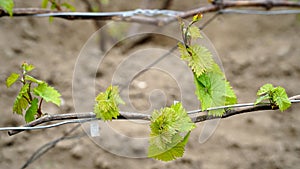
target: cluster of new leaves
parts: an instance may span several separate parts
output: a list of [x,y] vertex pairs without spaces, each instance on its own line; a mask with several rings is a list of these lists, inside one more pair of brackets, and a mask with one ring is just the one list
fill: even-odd
[[291,103],[288,97],[284,88],[280,86],[276,87],[275,87],[271,84],[265,84],[258,90],[257,95],[258,97],[255,103],[256,104],[263,103],[263,101],[268,101],[273,107],[277,107],[282,111],[286,110],[287,109],[291,106]]
[[[233,104],[237,102],[236,96],[229,83],[225,78],[225,76],[213,59],[210,51],[205,47],[197,44],[191,45],[191,40],[193,39],[202,38],[199,28],[193,25],[195,23],[202,19],[202,15],[200,14],[194,16],[192,22],[185,27],[185,25],[182,21],[181,26],[184,43],[185,44],[179,43],[178,46],[182,59],[188,62],[189,67],[191,68],[194,74],[194,80],[196,87],[196,94],[201,103],[202,110],[206,110],[211,107],[215,107]],[[208,111],[210,115],[218,116],[222,116],[226,110],[221,109],[217,110]]]
[[0,8],[1,8],[7,12],[8,12],[11,17],[13,14],[14,1],[12,0],[0,0]]
[[112,120],[112,118],[117,118],[119,114],[119,110],[118,105],[120,104],[124,104],[123,100],[120,97],[118,91],[118,87],[116,86],[110,86],[105,90],[107,91],[99,93],[97,97],[95,99],[96,103],[94,106],[94,113],[95,113],[97,118],[101,118],[103,120]]
[[12,73],[6,80],[6,85],[8,88],[19,80],[22,84],[22,86],[14,102],[13,109],[13,113],[16,113],[20,115],[23,115],[23,111],[27,111],[25,113],[25,121],[28,122],[32,121],[37,118],[41,116],[42,116],[41,105],[43,100],[54,103],[58,106],[60,106],[61,100],[60,96],[62,95],[56,90],[45,82],[37,79],[27,74],[35,68],[32,64],[23,63],[21,67],[22,71],[22,74]]
[[[181,103],[177,103],[169,107],[164,108],[159,111],[154,111],[151,117],[151,122],[150,126],[151,130],[150,136],[150,140],[148,152],[148,157],[164,161],[170,161],[182,156],[184,152],[184,148],[188,140],[189,135],[191,130],[195,128],[195,124],[191,120],[184,108],[183,108]],[[186,134],[183,136],[181,135]]]

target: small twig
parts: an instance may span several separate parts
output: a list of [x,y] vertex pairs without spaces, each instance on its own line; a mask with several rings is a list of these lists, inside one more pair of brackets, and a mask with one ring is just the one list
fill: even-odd
[[224,114],[220,117],[216,116],[206,115],[197,116],[193,118],[192,119],[193,122],[196,123],[202,122],[208,120],[216,119],[225,118],[240,114],[254,112],[262,110],[276,110],[270,105],[255,105],[257,106],[246,107],[248,108],[243,108],[232,110],[226,110]]
[[29,82],[29,86],[27,91],[29,98],[30,102],[28,103],[31,103],[33,99],[32,100],[31,89],[31,84],[33,83]]
[[41,98],[38,108],[37,114],[38,112],[38,118],[39,118],[43,115],[42,110],[42,106],[43,98]]
[[[205,13],[223,11],[228,8],[237,8],[260,7],[266,9],[265,14],[269,13],[278,14],[282,14],[278,11],[269,11],[270,9],[277,8],[284,8],[282,7],[291,8],[300,8],[300,2],[281,0],[277,1],[265,0],[259,0],[255,1],[225,1],[218,3],[214,4],[210,4],[205,6],[190,10],[186,11],[162,10],[139,9],[131,11],[111,12],[64,12],[48,10],[33,8],[15,8],[13,11],[13,16],[17,17],[22,16],[52,17],[57,17],[71,20],[82,19],[107,20],[133,22],[162,26],[177,20],[177,18],[187,18],[200,13],[204,14]],[[10,15],[5,11],[0,9],[0,17]]]
[[[216,110],[223,109],[236,108],[245,107],[256,106],[256,105],[255,103],[241,103],[243,104],[238,104],[230,105],[215,107],[209,108],[203,111],[199,109],[197,110],[189,111],[188,114],[193,114],[202,112],[207,111]],[[299,103],[300,101],[300,99],[293,96],[294,97],[292,97],[288,99],[292,102],[290,103]],[[273,104],[271,103],[259,103],[261,104],[257,104],[258,107],[259,106],[269,106]],[[298,96],[300,96],[299,94]]]
[[58,11],[62,11],[60,4],[58,3],[54,0],[50,0],[50,3],[55,6],[55,7]]
[[31,104],[31,102],[29,98],[28,99],[25,95],[21,96],[30,104]]

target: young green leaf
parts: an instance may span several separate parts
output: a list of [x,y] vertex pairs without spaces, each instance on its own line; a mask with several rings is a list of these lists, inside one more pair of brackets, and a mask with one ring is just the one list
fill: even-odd
[[45,82],[37,79],[31,76],[26,74],[25,76],[25,80],[38,84],[40,84],[45,83]]
[[0,8],[4,9],[7,13],[8,11],[8,13],[11,17],[13,14],[14,1],[12,0],[0,0]]
[[200,29],[198,27],[194,26],[190,26],[188,30],[189,32],[188,31],[188,36],[191,36],[191,38],[202,38],[202,36],[200,32]]
[[31,71],[35,68],[32,64],[27,64],[29,63],[24,62],[21,67],[22,67],[23,71],[25,71],[27,73]]
[[[182,133],[191,131],[196,126],[191,120],[187,113],[182,106],[180,102],[169,107],[164,108],[159,111],[154,111],[151,117],[151,122],[150,126],[151,130],[150,136],[150,140],[148,155],[150,157],[161,160],[166,161],[172,160],[178,157],[181,157],[184,151],[184,147],[187,141],[181,135]],[[183,151],[178,151],[180,149]]]
[[62,95],[57,91],[57,90],[50,86],[49,87],[47,83],[42,83],[40,84],[36,87],[33,89],[35,95],[36,94],[38,96],[42,97],[45,101],[54,103],[55,104],[58,106],[60,106],[61,100],[60,96]]
[[[223,105],[235,104],[237,101],[236,96],[230,85],[226,80],[223,73],[222,72],[217,64],[214,64],[212,70],[209,71],[205,73],[198,77],[195,76],[194,80],[196,87],[196,94],[201,103],[202,109],[203,110],[205,110],[212,107],[225,106]],[[222,116],[225,111],[224,109],[218,109],[220,110],[215,110],[209,111],[209,115],[220,116]]]
[[150,126],[151,130],[150,136],[158,136],[157,139],[161,139],[159,141],[155,141],[157,146],[162,148],[165,146],[160,144],[169,143],[170,143],[173,135],[177,133],[186,132],[191,130],[196,127],[194,123],[193,123],[185,110],[182,106],[181,103],[178,103],[171,106],[172,107],[167,107],[158,111],[154,111],[151,118],[151,122]]
[[271,84],[267,84],[263,85],[259,90],[258,89],[257,96],[260,96],[266,94],[270,92],[274,89],[274,86]]
[[267,100],[270,102],[268,103],[274,104],[273,95],[274,89],[275,89],[273,85],[271,84],[266,84],[261,87],[260,88],[257,93],[258,98],[256,99],[255,104],[257,104],[261,103],[265,100]]
[[150,140],[150,144],[148,152],[148,157],[150,157],[159,160],[166,161],[170,161],[183,156],[184,152],[185,145],[187,144],[190,133],[189,131],[182,140],[180,135],[178,134],[173,137],[172,142],[167,144],[167,148],[165,149],[161,149],[155,145],[151,144],[151,137]]
[[31,105],[27,110],[25,116],[25,120],[27,123],[32,121],[36,118],[34,117],[37,113],[38,109],[38,99],[36,98],[34,98],[31,103]]
[[21,89],[20,90],[20,91],[15,100],[13,107],[13,112],[18,114],[21,115],[23,114],[23,110],[24,110],[28,107],[29,103],[28,104],[29,99],[28,92],[29,88],[29,84],[24,84],[26,85],[23,85]]
[[225,79],[226,90],[224,91],[226,91],[225,95],[226,101],[225,100],[225,105],[229,105],[236,104],[237,102],[237,96],[236,96],[232,87],[229,82]]
[[185,46],[179,43],[178,46],[178,47],[180,51],[182,60],[184,60],[188,62],[188,64],[196,75],[197,77],[199,76],[206,71],[210,70],[211,69],[214,62],[212,58],[212,55],[208,49],[202,46],[197,45],[193,45],[187,48],[185,48]]
[[280,86],[276,87],[275,87],[271,84],[265,84],[258,90],[257,94],[258,98],[256,100],[255,104],[258,104],[265,100],[267,100],[272,104],[278,106],[281,111],[283,111],[287,109],[291,106],[291,103],[286,93],[285,89]]
[[17,81],[20,76],[20,75],[16,73],[12,73],[6,80],[6,85],[8,88]]
[[181,57],[188,57],[189,55],[188,51],[187,50],[187,49],[184,44],[179,42],[178,45],[178,49],[180,53]]
[[291,106],[291,104],[290,100],[289,100],[287,95],[285,89],[279,86],[277,87],[276,87],[273,95],[275,103],[276,103],[281,111],[283,111],[287,109]]
[[272,98],[268,95],[270,94],[264,94],[266,95],[259,96],[256,100],[254,104],[256,105],[263,102],[265,100],[269,100]]
[[105,121],[108,120],[112,120],[112,118],[117,118],[117,117],[119,114],[119,110],[118,105],[120,104],[124,104],[123,100],[120,98],[119,94],[118,87],[114,86],[110,86],[105,90],[107,91],[99,93],[95,100],[96,102],[96,104],[94,106],[94,113],[95,113],[97,118],[100,118]]

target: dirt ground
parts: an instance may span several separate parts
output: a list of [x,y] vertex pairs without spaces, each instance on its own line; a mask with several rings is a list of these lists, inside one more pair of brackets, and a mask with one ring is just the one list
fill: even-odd
[[[189,110],[196,109],[198,105],[195,95],[191,74],[183,63],[174,58],[178,57],[178,53],[172,53],[168,58],[163,60],[152,69],[143,74],[133,81],[128,87],[126,83],[140,70],[178,43],[172,38],[155,34],[131,48],[127,45],[133,42],[130,38],[119,43],[111,49],[99,64],[101,54],[97,46],[99,38],[97,36],[85,44],[95,31],[92,21],[68,21],[56,18],[51,24],[47,18],[0,18],[0,100],[1,114],[0,127],[17,126],[24,124],[22,117],[11,113],[12,107],[19,85],[6,89],[5,80],[11,72],[19,71],[19,65],[25,61],[36,66],[33,75],[46,81],[62,93],[64,103],[59,109],[49,103],[43,107],[44,111],[52,114],[85,111],[91,111],[91,106],[93,99],[89,94],[103,90],[112,82],[119,85],[124,90],[123,94],[126,105],[121,107],[121,111],[131,111],[147,113],[164,106],[172,104],[174,100],[183,100],[185,107]],[[145,140],[134,142],[127,138],[146,138],[149,132],[148,123],[120,121],[109,123],[110,127],[115,131],[129,137],[119,137],[109,131],[103,132],[99,138],[82,137],[63,141],[27,168],[31,169],[76,168],[114,169],[112,168],[149,169],[167,168],[178,169],[215,169],[250,169],[254,168],[263,169],[295,169],[300,167],[300,105],[294,104],[289,110],[283,113],[279,111],[263,111],[235,116],[230,118],[221,120],[213,134],[205,143],[199,143],[198,138],[205,123],[197,124],[197,129],[192,133],[183,158],[166,163],[146,158],[130,158],[144,156],[147,145]],[[295,15],[269,16],[245,15],[235,15],[221,15],[205,28],[204,32],[214,46],[219,55],[227,78],[231,83],[238,97],[239,103],[253,102],[256,97],[256,92],[262,84],[269,83],[285,87],[289,96],[299,95],[300,69],[300,22]],[[9,137],[6,132],[0,132],[0,168],[20,168],[39,147],[63,135],[75,125],[71,124],[52,129],[25,132]],[[146,26],[136,26],[118,23],[111,31],[134,31],[149,28]],[[141,3],[126,4],[125,1],[107,7],[107,9],[118,10],[136,9]],[[171,9],[189,10],[193,6],[179,1],[174,1]],[[26,2],[18,2],[16,7],[32,7],[39,5],[39,1],[33,0]],[[80,135],[85,130],[87,125],[83,125],[76,133]],[[170,30],[176,37],[179,30]],[[78,2],[78,9],[84,9],[83,5]],[[204,22],[212,15],[204,15]],[[73,75],[79,75],[80,79],[76,79]],[[113,38],[107,37],[108,42]],[[74,87],[75,94],[71,92]]]

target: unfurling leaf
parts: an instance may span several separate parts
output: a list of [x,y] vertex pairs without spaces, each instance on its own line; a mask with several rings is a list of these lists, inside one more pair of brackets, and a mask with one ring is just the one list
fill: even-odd
[[31,103],[31,105],[27,110],[25,116],[25,120],[27,123],[32,121],[36,118],[34,117],[37,113],[38,109],[38,99],[36,98],[34,98]]
[[25,71],[27,73],[31,71],[35,68],[32,64],[29,64],[25,62],[22,64],[22,68],[24,72]]
[[200,29],[199,28],[195,26],[193,26],[189,27],[188,37],[189,36],[191,36],[191,38],[202,38],[202,36],[200,32]]
[[19,93],[16,98],[13,106],[13,112],[18,114],[21,115],[23,114],[23,110],[24,110],[28,107],[29,103],[28,104],[29,99],[28,92],[29,88],[29,84],[24,84],[26,85],[23,85],[19,92]]
[[291,101],[289,100],[287,95],[285,89],[279,86],[277,87],[276,88],[274,92],[274,100],[276,104],[276,106],[277,104],[279,108],[282,112],[283,111],[287,109],[291,106]]
[[188,57],[189,55],[189,54],[184,44],[183,44],[179,42],[178,45],[178,49],[180,53],[181,57]]
[[123,100],[120,98],[119,94],[118,87],[114,86],[110,86],[105,90],[107,91],[99,93],[95,100],[96,102],[96,104],[94,106],[94,113],[95,113],[97,118],[100,118],[105,121],[108,120],[112,120],[112,118],[117,118],[117,117],[119,114],[119,110],[118,105],[120,104],[124,104]]
[[269,93],[270,92],[274,89],[274,86],[271,84],[266,84],[264,85],[258,90],[257,95],[258,96],[264,95]]
[[255,104],[257,104],[261,103],[265,100],[274,105],[274,104],[282,111],[286,110],[287,109],[291,106],[291,103],[286,93],[285,89],[280,86],[276,87],[275,87],[271,84],[265,84],[258,90],[257,94],[258,98],[256,100]]
[[188,62],[188,64],[196,75],[197,77],[199,76],[206,71],[210,70],[211,69],[214,62],[212,58],[212,55],[208,49],[202,46],[195,45],[189,46],[191,47],[186,48],[183,44],[179,43],[178,46],[179,49],[181,54],[181,58],[186,61]]
[[60,106],[61,100],[60,96],[62,95],[57,91],[57,90],[50,86],[49,87],[47,83],[42,83],[37,86],[37,87],[33,89],[35,95],[39,96],[45,100],[45,101],[54,103],[55,104],[58,106]]
[[0,0],[0,8],[4,9],[11,17],[13,14],[14,1],[12,0]]
[[17,81],[20,76],[20,75],[16,73],[12,73],[6,80],[6,85],[8,88]]
[[[214,64],[212,69],[211,70],[204,73],[198,77],[195,76],[194,80],[196,87],[196,94],[201,103],[202,110],[206,110],[209,108],[222,106],[226,105],[235,104],[237,101],[236,96],[230,85],[226,80],[224,75],[217,64]],[[224,109],[220,109],[216,110],[213,110],[209,111],[209,115],[218,116],[222,116],[225,111]]]
[[184,151],[184,147],[187,141],[187,137],[183,138],[181,135],[185,132],[188,132],[195,128],[195,124],[191,120],[187,113],[182,106],[180,102],[176,104],[171,106],[172,107],[167,107],[158,111],[154,111],[151,117],[151,122],[150,126],[151,130],[150,137],[150,144],[148,153],[148,157],[150,157],[161,160],[166,161],[172,160],[182,156]]

